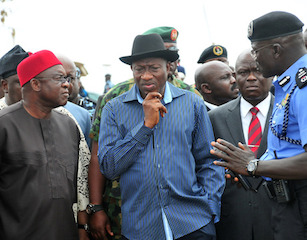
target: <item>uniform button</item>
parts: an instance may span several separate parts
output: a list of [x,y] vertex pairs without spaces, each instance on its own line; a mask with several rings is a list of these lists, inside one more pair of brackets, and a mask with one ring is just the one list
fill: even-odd
[[159,148],[159,145],[157,143],[156,147]]
[[275,126],[276,122],[276,121],[272,121],[272,122]]
[[277,102],[276,104],[277,108],[279,105]]
[[157,166],[159,169],[161,167],[159,163]]
[[160,186],[160,189],[163,189],[162,183]]

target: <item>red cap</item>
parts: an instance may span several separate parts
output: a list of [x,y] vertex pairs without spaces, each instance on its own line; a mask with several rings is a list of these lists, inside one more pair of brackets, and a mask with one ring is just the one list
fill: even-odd
[[17,68],[17,72],[19,79],[21,87],[22,86],[40,73],[53,66],[57,65],[62,64],[52,52],[48,50],[43,50],[37,52],[33,54],[29,54],[29,57],[25,58],[24,60],[20,62]]

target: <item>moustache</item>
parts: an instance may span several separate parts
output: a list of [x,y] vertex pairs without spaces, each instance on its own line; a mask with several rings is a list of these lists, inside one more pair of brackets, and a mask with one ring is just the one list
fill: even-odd
[[231,88],[232,91],[236,89],[237,89],[237,83],[234,83]]

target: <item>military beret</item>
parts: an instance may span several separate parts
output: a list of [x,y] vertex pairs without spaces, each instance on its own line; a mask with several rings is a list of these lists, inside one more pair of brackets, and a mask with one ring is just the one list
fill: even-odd
[[197,63],[205,63],[207,60],[216,58],[223,57],[227,58],[227,52],[226,48],[220,45],[211,45],[211,46],[205,49],[202,53]]
[[0,60],[0,76],[3,78],[7,78],[13,75],[17,74],[17,67],[20,62],[24,59],[30,55],[26,52],[25,52],[23,48],[18,45],[17,45],[13,48],[3,56]]
[[146,35],[154,33],[159,34],[162,38],[164,42],[176,43],[177,38],[179,34],[179,33],[175,28],[166,26],[161,26],[163,27],[158,27],[150,29],[143,33],[143,35]]
[[302,28],[304,25],[296,16],[290,13],[286,12],[279,11],[275,11],[266,14],[254,20],[249,24],[248,29],[248,38],[253,42],[268,40],[276,38],[290,35],[302,32]]

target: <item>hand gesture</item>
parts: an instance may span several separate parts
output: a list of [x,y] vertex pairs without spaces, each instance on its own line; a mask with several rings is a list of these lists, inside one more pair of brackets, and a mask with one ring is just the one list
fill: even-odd
[[218,138],[216,142],[212,142],[211,145],[216,148],[215,149],[210,151],[210,153],[216,156],[225,160],[225,162],[223,161],[215,161],[214,164],[220,166],[228,168],[240,174],[244,175],[248,175],[246,167],[250,160],[256,159],[255,158],[254,153],[247,146],[242,144],[243,143],[238,143],[238,147],[237,147],[226,141]]
[[166,108],[161,102],[162,96],[160,93],[156,92],[149,92],[143,102],[144,118],[144,123],[146,127],[151,128],[158,124],[159,120],[159,115],[161,115],[161,117],[164,117],[164,114],[167,113],[167,109]]

